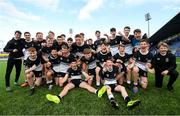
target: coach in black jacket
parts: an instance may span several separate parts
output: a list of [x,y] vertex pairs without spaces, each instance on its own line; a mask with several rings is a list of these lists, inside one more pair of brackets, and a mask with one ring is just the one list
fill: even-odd
[[152,64],[153,68],[154,66],[155,72],[155,86],[159,88],[161,88],[163,83],[163,79],[165,75],[169,75],[170,76],[169,81],[167,85],[167,89],[170,91],[173,90],[173,85],[177,78],[179,74],[178,73],[176,70],[177,65],[176,64],[176,59],[175,55],[168,51],[168,45],[166,43],[162,42],[160,42],[158,46],[159,48],[159,53],[158,53],[153,57]]
[[10,84],[10,75],[12,71],[14,65],[15,65],[16,71],[16,76],[14,84],[17,85],[18,83],[19,78],[21,70],[21,67],[23,54],[22,50],[24,46],[24,39],[21,39],[21,32],[19,31],[15,31],[15,37],[12,38],[7,44],[4,49],[4,52],[9,52],[9,59],[8,57],[6,72],[5,77],[6,87],[6,91],[11,91]]

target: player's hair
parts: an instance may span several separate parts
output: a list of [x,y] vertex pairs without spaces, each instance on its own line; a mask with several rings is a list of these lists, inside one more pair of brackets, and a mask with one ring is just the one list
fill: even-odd
[[66,40],[68,41],[72,41],[74,40],[70,37]]
[[82,31],[79,35],[84,36],[85,35]]
[[21,35],[22,34],[18,29],[17,31],[16,29],[15,34],[17,33]]
[[68,45],[62,45],[62,49],[69,49]]
[[123,47],[124,49],[125,45],[123,44],[119,44],[118,48]]
[[52,46],[51,51],[53,50],[57,50],[58,52],[57,47],[53,47]]
[[95,34],[100,33],[100,32],[101,31],[97,30],[96,29]]
[[29,47],[31,48],[28,48],[28,52],[35,52],[36,50],[37,49],[33,47]]
[[141,38],[140,43],[143,42],[147,42],[145,43],[149,44],[148,40],[144,39],[142,39]]
[[61,36],[57,36],[57,40],[59,38],[63,38]]
[[37,31],[36,36],[39,34],[44,34],[42,32],[38,32]]
[[30,36],[30,32],[24,32],[24,36],[25,34],[29,34]]
[[112,32],[116,31],[116,28],[112,28],[111,27],[110,32]]
[[132,29],[128,26],[126,26],[125,25],[124,30],[126,29],[130,29],[128,30]]
[[91,49],[87,48],[86,47],[83,51],[84,54],[88,54],[91,53]]
[[164,42],[161,41],[160,43],[159,41],[158,48],[162,47],[160,46],[167,47],[168,49],[168,44]]
[[139,29],[135,29],[134,31],[134,35],[136,33],[141,33],[141,30]]
[[59,35],[62,37],[66,37],[66,35],[64,34]]
[[94,41],[92,40],[94,39],[90,38],[89,37],[88,42],[89,40]]
[[100,45],[103,45],[108,46],[109,44],[107,42],[103,41]]
[[75,37],[76,38],[81,38],[81,35],[80,34],[76,34]]
[[54,35],[56,34],[52,31],[49,31],[48,34],[50,34],[50,33]]

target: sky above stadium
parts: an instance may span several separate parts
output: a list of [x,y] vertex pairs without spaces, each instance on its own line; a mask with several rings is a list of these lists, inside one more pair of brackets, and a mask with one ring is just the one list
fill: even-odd
[[40,31],[44,33],[44,37],[48,32],[50,30],[55,32],[56,36],[65,33],[68,37],[69,29],[72,28],[73,30],[73,34],[84,32],[87,38],[92,37],[93,39],[95,30],[99,30],[103,33],[109,33],[109,29],[114,26],[118,31],[122,31],[124,26],[130,26],[132,29],[132,31],[137,28],[141,29],[143,33],[147,33],[147,23],[144,15],[149,12],[152,18],[150,21],[150,33],[151,35],[155,32],[161,27],[165,24],[180,11],[180,0],[0,0],[0,33],[1,35],[0,40],[8,41],[14,34],[14,30],[20,30],[23,32],[27,31],[31,32],[33,38],[37,31]]

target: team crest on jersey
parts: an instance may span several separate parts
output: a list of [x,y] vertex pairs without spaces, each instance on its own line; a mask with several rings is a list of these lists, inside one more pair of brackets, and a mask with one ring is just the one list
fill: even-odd
[[142,58],[138,57],[138,61],[139,60]]
[[169,62],[169,58],[167,58],[166,57],[165,62]]
[[17,45],[16,41],[14,44]]
[[34,44],[32,44],[32,47],[34,47]]
[[27,45],[24,46],[27,47]]
[[146,73],[144,73],[144,76],[146,76]]
[[157,58],[157,60],[160,60],[160,58]]
[[60,59],[62,60],[64,58],[61,57]]
[[109,74],[106,74],[107,77],[109,77]]
[[114,42],[117,43],[117,41]]
[[69,59],[67,59],[67,62],[69,62]]
[[101,60],[104,61],[104,59]]
[[85,63],[88,64],[88,61]]

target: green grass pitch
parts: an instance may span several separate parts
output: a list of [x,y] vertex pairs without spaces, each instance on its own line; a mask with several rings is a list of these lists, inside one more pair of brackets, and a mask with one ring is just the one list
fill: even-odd
[[[32,96],[28,96],[29,87],[23,88],[19,86],[15,86],[14,83],[15,76],[14,69],[11,75],[11,87],[13,90],[13,92],[5,92],[5,82],[4,78],[6,69],[6,61],[0,61],[0,115],[39,115],[97,115],[142,115],[149,114],[153,115],[157,114],[166,115],[176,115],[180,114],[180,79],[178,78],[174,86],[175,91],[171,92],[167,91],[166,86],[167,82],[169,78],[164,76],[164,84],[162,89],[156,89],[154,86],[154,76],[150,74],[148,78],[149,84],[147,90],[140,89],[140,92],[134,95],[131,91],[127,90],[129,95],[132,99],[140,99],[142,102],[141,106],[137,107],[133,110],[129,110],[126,106],[124,101],[120,94],[121,93],[114,93],[116,99],[119,104],[120,108],[118,110],[111,107],[106,94],[101,98],[99,98],[94,94],[89,93],[85,90],[78,88],[76,88],[70,91],[67,96],[65,96],[60,104],[55,104],[47,101],[45,97],[47,93],[55,94],[59,94],[62,88],[55,86],[52,91],[48,91],[47,87],[45,86],[40,87],[36,88],[36,93]],[[20,83],[24,82],[24,76],[23,69],[20,78]],[[180,64],[178,63],[177,69],[180,73]],[[176,60],[180,63],[180,58]]]

